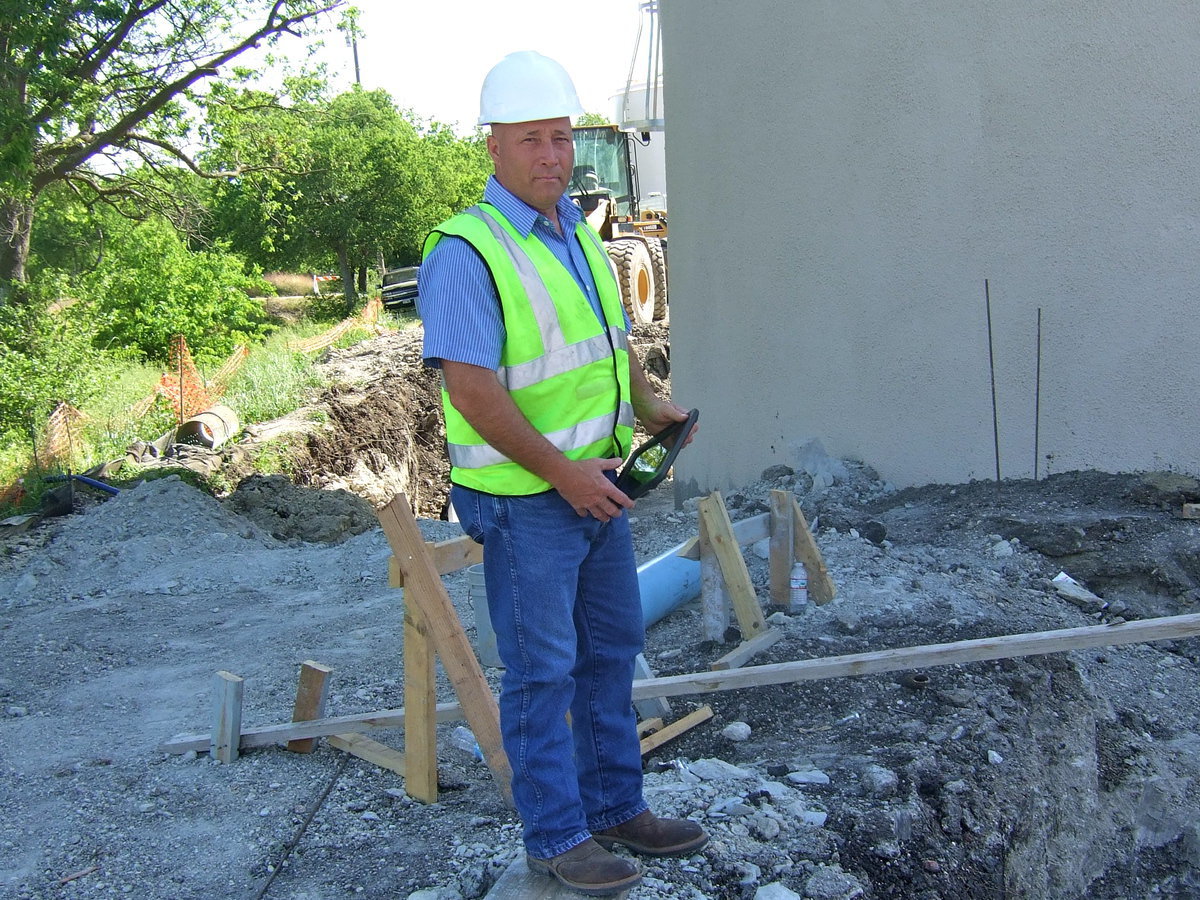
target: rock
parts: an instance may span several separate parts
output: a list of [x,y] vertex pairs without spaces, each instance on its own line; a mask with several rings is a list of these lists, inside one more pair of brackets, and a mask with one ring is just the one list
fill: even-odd
[[741,742],[747,740],[751,736],[752,730],[746,722],[732,722],[724,728],[720,734],[727,739],[736,742]]
[[896,791],[899,783],[899,779],[895,772],[877,765],[869,765],[862,774],[862,784],[865,792],[871,797],[885,797],[893,795]]
[[786,776],[788,781],[794,784],[821,785],[826,785],[830,784],[830,779],[828,775],[822,771],[815,769],[792,772]]
[[814,900],[854,900],[865,895],[864,887],[857,879],[837,868],[826,866],[818,866],[815,872],[805,882],[805,896]]
[[693,774],[705,781],[722,781],[746,779],[754,778],[751,773],[734,765],[719,759],[709,758],[691,762],[686,766]]
[[754,895],[754,900],[803,900],[802,896],[793,891],[781,883],[777,882],[758,887]]

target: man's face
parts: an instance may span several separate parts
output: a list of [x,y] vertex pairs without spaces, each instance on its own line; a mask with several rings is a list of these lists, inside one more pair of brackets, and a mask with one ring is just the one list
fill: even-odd
[[564,117],[521,123],[497,123],[492,125],[492,131],[487,140],[488,151],[493,161],[497,180],[512,193],[535,209],[549,216],[559,199],[567,189],[573,168],[574,156],[570,118]]

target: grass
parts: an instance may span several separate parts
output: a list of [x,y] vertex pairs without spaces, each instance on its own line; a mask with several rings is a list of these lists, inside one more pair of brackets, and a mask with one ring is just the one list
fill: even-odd
[[[72,443],[70,457],[52,471],[41,471],[33,463],[36,442],[30,434],[0,433],[0,519],[38,509],[41,497],[53,484],[44,481],[45,476],[84,472],[102,463],[125,458],[128,447],[138,441],[153,442],[177,426],[176,414],[161,397],[140,419],[132,414],[133,407],[151,395],[163,372],[158,366],[125,361],[107,363],[102,377],[107,389],[82,409],[83,422]],[[313,298],[288,303],[288,315],[277,317],[282,324],[263,344],[255,345],[217,403],[233,410],[242,424],[268,421],[286,415],[307,404],[323,385],[313,363],[319,355],[294,353],[288,345],[326,332],[330,327],[328,304]],[[262,474],[289,473],[293,450],[286,436],[257,451],[252,466]],[[127,463],[111,480],[117,485],[172,472],[202,482],[202,477],[180,469],[144,469]],[[420,322],[413,312],[384,310],[382,325],[407,330]],[[347,348],[374,336],[367,328],[352,328],[332,346]],[[224,489],[219,472],[205,486],[215,491]],[[305,283],[311,292],[311,277],[290,276],[296,284]],[[277,284],[288,284],[281,276]],[[212,370],[201,374],[211,378]]]

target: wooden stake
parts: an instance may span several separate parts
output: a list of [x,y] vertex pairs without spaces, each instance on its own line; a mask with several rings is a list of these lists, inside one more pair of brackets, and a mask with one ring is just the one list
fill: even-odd
[[406,604],[420,608],[431,637],[448,676],[455,689],[470,727],[503,796],[511,804],[512,769],[501,745],[498,707],[439,575],[425,547],[420,531],[406,497],[401,493],[378,513],[384,533],[401,568],[406,583],[405,594]]
[[803,561],[807,570],[809,596],[817,605],[826,605],[836,596],[836,589],[829,575],[825,564],[809,528],[807,521],[797,500],[792,495],[791,502],[794,518],[794,555]]
[[[414,798],[426,803],[437,803],[437,781],[435,692],[435,650],[429,636],[426,618],[417,604],[406,596],[404,619],[404,648],[405,750],[408,760],[405,777],[405,791]],[[417,590],[414,585],[409,592]]]
[[744,638],[749,639],[766,630],[762,610],[737,539],[734,534],[722,496],[718,491],[699,502],[700,516],[706,527],[726,584],[729,589],[732,605]]
[[[293,721],[305,721],[319,719],[324,716],[329,691],[331,668],[311,660],[302,663],[293,714]],[[288,741],[287,750],[299,753],[312,753],[318,742],[318,738],[304,738]]]
[[770,508],[769,569],[771,604],[786,610],[790,608],[790,576],[794,565],[796,541],[793,536],[795,521],[792,505],[793,497],[789,491],[771,490],[769,497]]
[[705,520],[701,517],[699,521],[699,533],[698,556],[701,568],[701,599],[702,633],[704,639],[725,644],[725,635],[729,627],[731,602],[719,562],[715,553]]
[[218,671],[215,676],[214,689],[216,700],[216,708],[210,744],[210,755],[226,765],[237,759],[239,752],[243,688],[243,679],[226,671]]

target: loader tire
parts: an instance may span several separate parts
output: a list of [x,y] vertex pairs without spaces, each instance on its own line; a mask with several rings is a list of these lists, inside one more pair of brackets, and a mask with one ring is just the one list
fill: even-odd
[[653,321],[656,304],[656,285],[651,257],[644,241],[634,238],[612,240],[606,247],[616,270],[622,302],[633,324],[647,324]]
[[646,244],[650,257],[655,279],[656,289],[654,311],[653,317],[656,322],[667,318],[668,304],[668,290],[666,253],[661,239],[657,237],[646,237]]

